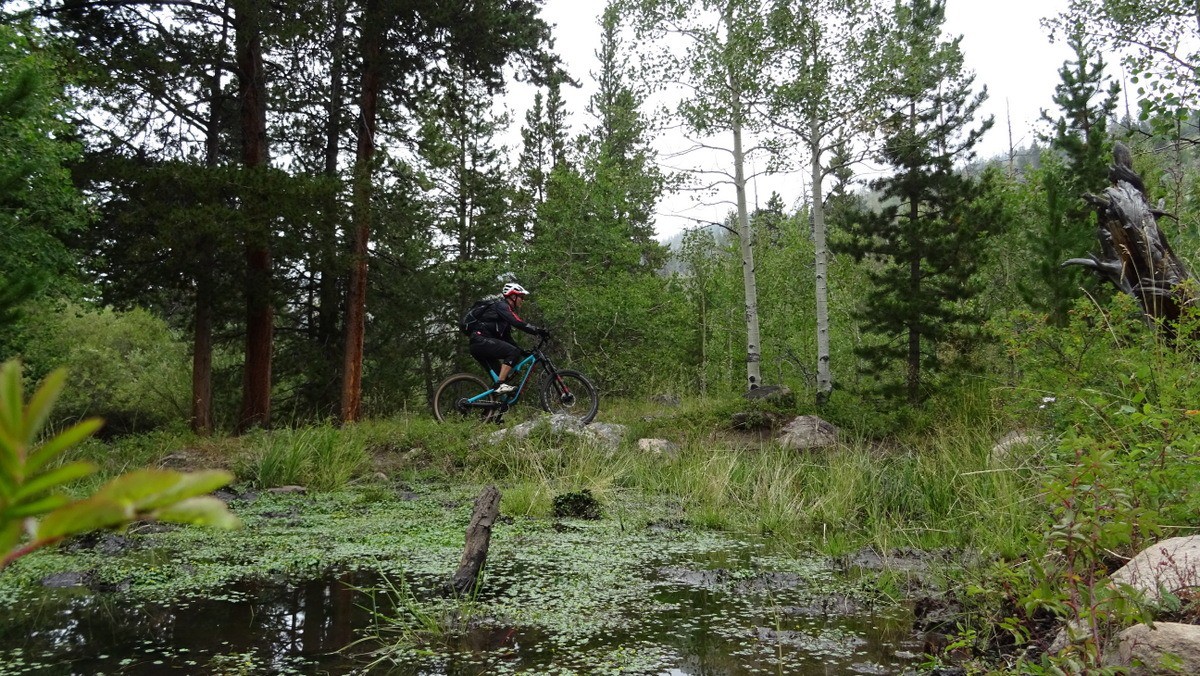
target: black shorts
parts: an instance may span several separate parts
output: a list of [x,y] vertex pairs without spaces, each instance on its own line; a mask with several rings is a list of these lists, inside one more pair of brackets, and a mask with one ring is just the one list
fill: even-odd
[[491,371],[498,374],[501,362],[512,365],[523,356],[522,350],[515,345],[498,339],[480,335],[473,335],[470,339],[469,350],[472,356],[484,367],[485,371]]

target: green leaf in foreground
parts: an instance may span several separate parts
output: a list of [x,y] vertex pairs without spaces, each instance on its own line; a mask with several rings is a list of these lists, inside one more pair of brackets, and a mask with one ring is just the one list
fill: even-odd
[[103,425],[101,420],[86,420],[41,443],[37,443],[53,404],[65,384],[65,372],[55,371],[25,404],[19,362],[11,361],[0,367],[0,570],[18,558],[67,537],[99,529],[121,526],[141,518],[231,529],[241,524],[221,501],[206,494],[233,481],[232,473],[216,470],[185,473],[168,470],[140,469],[113,479],[88,498],[73,501],[61,492],[71,482],[94,473],[95,465],[83,461],[56,465],[52,461],[96,432]]

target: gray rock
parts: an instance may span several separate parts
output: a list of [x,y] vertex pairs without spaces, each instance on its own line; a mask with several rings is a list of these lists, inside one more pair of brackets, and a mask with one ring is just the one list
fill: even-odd
[[1200,535],[1171,538],[1146,548],[1110,577],[1114,583],[1127,584],[1142,592],[1147,600],[1158,601],[1164,592],[1175,593],[1185,588],[1200,585]]
[[638,440],[637,445],[638,450],[648,454],[664,455],[673,458],[678,457],[679,451],[679,446],[665,439],[651,438],[643,438]]
[[990,457],[994,462],[1005,465],[1012,465],[1016,461],[1020,459],[1016,457],[1016,452],[1021,448],[1029,449],[1040,446],[1045,442],[1040,436],[1023,430],[1013,430],[1003,437],[991,448]]
[[90,573],[80,572],[63,572],[50,575],[41,580],[41,585],[50,588],[63,588],[80,587],[85,585],[90,577]]
[[1200,674],[1200,626],[1187,624],[1156,622],[1152,628],[1144,624],[1139,624],[1124,630],[1118,635],[1116,650],[1105,655],[1104,662],[1107,666],[1128,667],[1130,676],[1147,676],[1163,674]]
[[563,414],[556,414],[529,421],[492,433],[488,438],[489,443],[498,443],[509,440],[526,440],[539,425],[548,425],[553,433],[574,435],[595,443],[607,449],[615,449],[625,436],[627,428],[622,425],[603,423],[592,423],[584,426],[576,417]]
[[778,438],[778,442],[786,449],[795,450],[802,450],[832,446],[838,443],[839,431],[836,426],[816,416],[807,415],[796,417],[783,428]]
[[287,486],[280,486],[267,489],[266,493],[277,494],[306,494],[307,490],[305,487],[296,485],[289,485]]

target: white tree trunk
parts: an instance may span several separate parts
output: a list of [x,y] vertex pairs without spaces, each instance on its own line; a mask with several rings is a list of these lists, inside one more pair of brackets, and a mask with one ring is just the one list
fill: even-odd
[[820,128],[818,118],[814,114],[810,119],[809,145],[812,176],[812,203],[811,207],[815,261],[815,299],[817,346],[817,386],[816,397],[818,402],[827,401],[832,389],[832,379],[830,362],[828,304],[827,272],[828,266],[828,254],[826,242],[826,227],[823,209],[823,191],[822,187],[823,171],[821,163]]
[[742,115],[739,91],[735,76],[731,71],[732,105],[731,113],[733,138],[733,152],[740,246],[742,260],[745,304],[745,316],[747,328],[747,389],[755,389],[761,385],[761,371],[760,332],[757,305],[756,271],[754,262],[752,237],[747,206],[744,164],[744,153],[742,145]]

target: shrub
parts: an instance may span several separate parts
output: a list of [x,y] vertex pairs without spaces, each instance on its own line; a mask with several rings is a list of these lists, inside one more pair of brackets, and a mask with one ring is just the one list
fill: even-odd
[[107,423],[102,435],[109,436],[147,430],[187,420],[190,413],[190,364],[187,345],[158,318],[141,309],[119,312],[108,309],[92,311],[69,305],[59,309],[40,309],[35,312],[23,350],[29,376],[40,378],[59,365],[65,366],[72,375],[72,388],[65,392],[56,410],[56,420],[73,420],[91,416],[103,417]]

